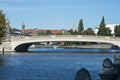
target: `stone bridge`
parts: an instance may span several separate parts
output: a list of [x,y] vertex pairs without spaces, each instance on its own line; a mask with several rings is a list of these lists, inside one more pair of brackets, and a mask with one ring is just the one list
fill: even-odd
[[1,46],[1,51],[3,47],[4,47],[7,52],[7,50],[10,51],[16,51],[21,52],[19,51],[26,52],[28,50],[29,46],[35,43],[41,42],[45,42],[60,41],[77,41],[92,42],[96,42],[109,43],[113,45],[118,45],[116,46],[120,47],[120,37],[116,37],[102,36],[92,36],[78,35],[49,35],[45,36],[33,36],[27,37],[29,36],[23,37],[11,37],[11,42],[3,42],[3,44]]

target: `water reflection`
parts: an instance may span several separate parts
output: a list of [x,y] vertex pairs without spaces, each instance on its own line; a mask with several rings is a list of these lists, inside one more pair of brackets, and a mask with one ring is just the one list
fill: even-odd
[[4,64],[4,58],[2,58],[1,54],[0,56],[0,66]]
[[119,53],[120,51],[120,49],[86,49],[82,48],[84,49],[80,48],[54,48],[56,49],[52,48],[32,48],[34,49],[29,49],[30,52],[50,52],[48,53],[52,52],[50,53],[54,52],[59,53],[63,52],[64,54],[64,52],[67,53]]

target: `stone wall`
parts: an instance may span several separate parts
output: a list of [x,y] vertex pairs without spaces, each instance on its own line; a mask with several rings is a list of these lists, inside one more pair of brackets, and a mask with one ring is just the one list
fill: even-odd
[[2,52],[4,47],[4,51],[7,51],[5,52],[9,51],[8,52],[11,51],[12,51],[11,42],[3,42],[1,46],[0,44],[0,52]]

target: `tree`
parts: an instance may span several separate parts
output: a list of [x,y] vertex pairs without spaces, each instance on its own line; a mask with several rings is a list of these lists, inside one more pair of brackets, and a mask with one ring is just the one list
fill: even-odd
[[46,32],[38,32],[37,35],[38,36],[42,35],[46,35]]
[[80,19],[78,27],[78,33],[81,34],[82,34],[84,30],[83,21],[84,20]]
[[111,31],[111,29],[109,28],[105,28],[105,33],[106,31],[105,36],[112,36]]
[[19,31],[20,33],[20,30],[16,28],[11,28],[10,26],[10,33],[12,33],[16,31]]
[[118,36],[120,37],[120,24],[119,26],[117,25],[116,25],[114,30],[115,34],[114,32],[115,36],[119,37]]
[[5,23],[6,19],[5,18],[5,13],[4,15],[2,10],[0,10],[0,38],[2,38],[5,34],[6,27]]
[[51,35],[53,33],[49,30],[47,30],[46,33],[46,35]]
[[101,36],[104,36],[105,34],[105,21],[104,16],[103,16],[99,27],[98,32],[97,34]]
[[70,35],[77,35],[79,33],[76,31],[73,32],[72,28],[71,30],[68,31],[72,34]]
[[104,16],[103,16],[99,27],[98,32],[97,34],[101,36],[110,36],[111,34],[111,30],[110,29],[105,27],[106,26]]
[[70,35],[72,34],[68,31],[67,31],[63,34],[66,35]]
[[93,32],[92,28],[90,28],[86,29],[83,33],[85,35],[95,35],[94,30]]

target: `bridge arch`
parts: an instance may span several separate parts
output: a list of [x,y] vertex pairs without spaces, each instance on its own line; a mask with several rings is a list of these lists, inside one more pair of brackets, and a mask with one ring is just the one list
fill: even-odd
[[16,46],[14,50],[17,52],[28,52],[28,48],[33,44],[35,43],[24,43],[22,44],[21,44],[17,46]]

